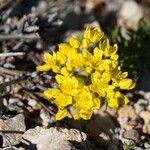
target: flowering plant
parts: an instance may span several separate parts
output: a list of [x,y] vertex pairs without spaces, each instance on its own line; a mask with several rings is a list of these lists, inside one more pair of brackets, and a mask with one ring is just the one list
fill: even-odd
[[74,109],[73,118],[78,119],[83,118],[81,119],[87,120],[91,118],[94,109],[99,109],[103,104],[107,104],[108,107],[116,108],[121,105],[126,104],[129,102],[128,98],[120,92],[121,89],[125,89],[129,90],[135,87],[135,84],[133,80],[127,77],[129,72],[122,72],[119,65],[117,51],[118,49],[117,44],[111,45],[108,38],[104,34],[98,27],[93,29],[89,27],[87,27],[83,35],[82,39],[78,39],[74,37],[70,37],[69,43],[65,43],[59,44],[58,52],[48,53],[44,53],[44,65],[37,66],[37,71],[47,71],[52,70],[55,74],[56,83],[58,84],[58,87],[50,89],[44,91],[44,96],[50,100],[58,106],[58,111],[55,117],[57,121],[66,117],[70,111],[70,110]]

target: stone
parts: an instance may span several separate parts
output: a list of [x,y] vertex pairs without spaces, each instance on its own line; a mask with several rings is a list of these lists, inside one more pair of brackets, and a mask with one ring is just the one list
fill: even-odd
[[33,106],[31,107],[35,107],[37,105],[37,101],[33,99],[31,99],[28,101],[28,105]]
[[135,150],[143,150],[143,148],[135,146],[135,148],[134,146]]
[[132,119],[136,117],[135,111],[132,106],[128,105],[123,105],[125,106],[120,107],[118,111],[118,116],[122,118]]
[[139,134],[136,130],[132,129],[130,130],[128,130],[124,132],[123,136],[124,138],[137,141],[139,138]]
[[150,123],[150,111],[142,111],[140,114],[140,116],[144,121],[145,125],[146,124]]
[[20,143],[22,138],[22,136],[26,129],[25,123],[25,119],[23,114],[19,114],[14,117],[6,120],[4,120],[0,119],[0,129],[2,132],[0,133],[3,139],[3,143],[2,145],[3,147],[10,146],[10,144],[12,145],[16,145]]
[[146,149],[150,149],[150,142],[145,142],[144,146]]
[[148,124],[144,124],[143,127],[143,132],[146,134],[150,135],[150,123],[146,123]]
[[86,134],[75,129],[68,129],[56,128],[52,127],[48,129],[37,126],[36,128],[30,129],[25,132],[23,136],[24,139],[30,142],[31,142],[32,145],[36,145],[37,150],[63,150],[61,149],[68,150],[77,150],[76,146],[82,149],[92,150],[93,148],[89,146],[89,144],[90,143],[86,142],[86,138],[87,138]]
[[[47,127],[52,121],[52,117],[50,117],[49,111],[48,113],[45,109],[41,109],[40,113],[40,117],[42,120],[42,122],[43,126]],[[53,118],[53,120],[54,120],[54,119]]]
[[148,92],[144,94],[144,98],[148,100],[150,100],[150,92]]
[[147,100],[143,99],[139,99],[134,105],[136,113],[138,114],[139,113],[143,110],[145,109],[148,104]]
[[127,0],[129,1],[125,1],[122,6],[119,12],[118,13],[118,23],[119,25],[124,27],[127,28],[131,28],[136,29],[137,27],[138,21],[142,18],[143,14],[143,11],[140,5],[138,5],[135,1],[131,0]]

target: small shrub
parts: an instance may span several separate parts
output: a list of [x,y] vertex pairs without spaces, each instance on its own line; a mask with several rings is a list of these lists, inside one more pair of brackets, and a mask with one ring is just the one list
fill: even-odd
[[128,78],[128,72],[122,72],[118,60],[119,57],[117,53],[118,48],[117,44],[111,45],[109,40],[104,34],[98,27],[93,29],[87,27],[83,35],[80,39],[73,37],[70,38],[69,43],[65,43],[59,44],[58,52],[48,53],[44,53],[44,59],[43,57],[44,64],[37,67],[37,71],[52,71],[55,75],[55,79],[58,86],[55,88],[49,89],[44,91],[44,96],[50,100],[58,106],[58,111],[55,117],[57,121],[66,117],[70,110],[75,109],[72,115],[74,119],[81,119],[87,120],[91,118],[94,109],[98,109],[105,104],[109,107],[117,108],[121,105],[126,104],[129,102],[128,98],[119,91],[122,90],[129,90],[135,87],[135,83],[132,79]]

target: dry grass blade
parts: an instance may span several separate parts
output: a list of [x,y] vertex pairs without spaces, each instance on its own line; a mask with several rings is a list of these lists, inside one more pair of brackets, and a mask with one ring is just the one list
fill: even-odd
[[8,35],[0,35],[0,41],[9,40],[15,40],[13,39],[17,40],[15,39],[29,40],[36,40],[40,39],[40,36],[36,33],[32,33],[34,34],[22,34]]
[[25,53],[23,52],[11,52],[9,53],[0,53],[0,57],[4,57],[13,56],[18,56],[25,55]]

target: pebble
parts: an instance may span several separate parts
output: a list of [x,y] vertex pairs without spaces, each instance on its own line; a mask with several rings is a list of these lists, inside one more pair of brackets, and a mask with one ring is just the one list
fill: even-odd
[[135,146],[135,148],[134,146],[135,150],[143,150],[143,148]]
[[122,126],[127,123],[128,119],[126,118],[121,117],[117,117],[117,119],[120,125]]
[[[85,142],[87,139],[87,137],[85,133],[78,131],[80,130],[72,129],[67,129],[57,128],[52,127],[48,129],[47,129],[37,126],[36,128],[30,129],[25,132],[23,136],[24,139],[32,143],[29,144],[36,144],[36,149],[39,150],[63,150],[61,149],[68,150],[77,150],[77,148],[75,146],[76,143],[80,149],[93,150],[95,150],[90,146],[90,142]],[[69,141],[71,141],[75,144],[73,146]]]
[[33,108],[36,104],[37,106],[37,101],[33,99],[31,99],[28,101],[28,105],[32,106]]
[[143,16],[143,12],[141,7],[134,1],[132,0],[127,0],[129,1],[125,1],[122,6],[118,14],[119,18],[118,16],[118,24],[122,26],[124,26],[130,28],[136,29],[138,22],[141,18]]
[[41,119],[43,120],[42,125],[43,123],[43,126],[47,127],[51,122],[52,117],[51,119],[50,115],[45,109],[41,109],[40,114]]
[[148,100],[150,100],[150,92],[148,92],[144,94],[144,98]]
[[148,104],[147,100],[143,99],[139,99],[134,105],[136,113],[138,114],[139,113],[143,110],[145,109],[145,108]]
[[128,105],[126,105],[122,106],[121,108],[119,108],[118,112],[118,116],[123,118],[132,119],[136,117],[135,111],[132,106]]
[[144,121],[145,125],[146,124],[150,123],[150,111],[142,111],[140,114],[140,116]]
[[149,142],[145,142],[144,146],[146,149],[150,149],[150,142],[148,143]]
[[143,132],[146,134],[150,135],[150,123],[146,124],[144,124],[143,128]]
[[130,130],[128,130],[124,132],[123,136],[124,138],[137,141],[139,138],[139,134],[136,130],[132,129]]

